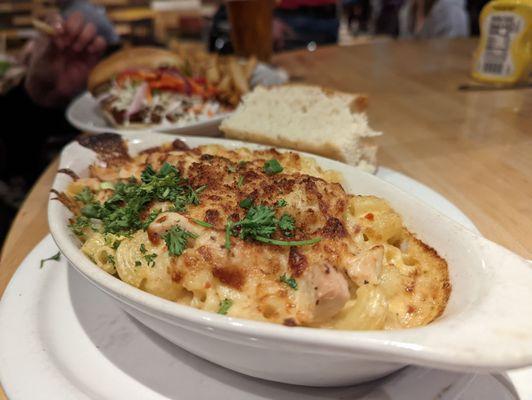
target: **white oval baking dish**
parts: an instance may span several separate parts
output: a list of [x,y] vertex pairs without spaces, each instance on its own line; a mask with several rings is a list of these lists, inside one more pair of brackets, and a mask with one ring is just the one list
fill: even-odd
[[[475,234],[404,192],[372,175],[335,161],[314,156],[323,168],[338,170],[344,174],[346,190],[351,193],[375,195],[387,199],[403,217],[406,225],[448,261],[453,293],[444,314],[434,322],[422,328],[386,331],[342,331],[284,326],[223,316],[174,303],[144,292],[113,277],[94,265],[79,249],[79,243],[67,226],[70,213],[59,201],[50,201],[48,208],[49,225],[56,244],[79,273],[112,298],[129,314],[170,341],[198,356],[241,373],[273,381],[312,386],[327,386],[351,384],[380,377],[409,364],[415,364],[459,371],[496,371],[532,365],[532,267],[527,261],[498,245]],[[85,177],[88,165],[95,161],[95,154],[77,143],[71,143],[62,151],[60,168],[69,168]],[[174,140],[175,136],[160,134],[140,134],[126,137],[132,154],[149,147]],[[218,143],[229,147],[254,146],[247,143],[202,137],[180,137],[192,147],[208,143]],[[63,191],[71,180],[66,174],[57,174],[52,187]]]

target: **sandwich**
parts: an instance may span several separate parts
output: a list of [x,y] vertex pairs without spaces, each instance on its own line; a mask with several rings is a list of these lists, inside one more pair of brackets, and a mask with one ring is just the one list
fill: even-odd
[[267,88],[259,86],[244,96],[237,110],[223,121],[220,128],[227,138],[230,138],[313,153],[344,162],[370,172],[375,172],[377,146],[373,143],[372,138],[382,134],[369,128],[365,111],[367,107],[367,96],[330,90],[318,86],[289,84]]
[[99,104],[104,117],[115,127],[140,128],[156,125],[167,125],[178,126],[207,119],[223,113],[228,110],[217,98],[216,88],[203,77],[191,75],[186,62],[179,55],[163,49],[148,47],[138,47],[121,50],[98,64],[91,73],[88,80],[88,89]]

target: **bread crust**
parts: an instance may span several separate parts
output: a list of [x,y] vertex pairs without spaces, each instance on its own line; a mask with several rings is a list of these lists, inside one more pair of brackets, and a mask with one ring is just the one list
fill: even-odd
[[273,137],[269,135],[264,135],[258,132],[253,132],[225,127],[223,130],[226,138],[239,140],[247,142],[261,143],[262,144],[276,147],[289,148],[300,151],[321,155],[325,157],[334,159],[345,162],[347,161],[341,151],[335,146],[331,144],[322,145],[322,144],[316,145],[310,142],[294,141],[284,138]]
[[117,74],[127,69],[141,68],[180,67],[184,64],[180,56],[170,51],[154,47],[135,47],[125,49],[117,52],[102,61],[94,67],[89,76],[88,81],[88,89],[94,96],[98,95],[98,88],[102,87]]

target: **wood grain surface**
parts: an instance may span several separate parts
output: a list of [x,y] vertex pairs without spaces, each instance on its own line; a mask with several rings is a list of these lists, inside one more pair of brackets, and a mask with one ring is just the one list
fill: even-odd
[[[347,47],[324,47],[314,52],[300,51],[276,55],[274,63],[284,67],[295,79],[348,91],[367,93],[370,97],[369,117],[371,126],[385,134],[378,139],[380,164],[401,172],[431,187],[442,194],[464,211],[486,237],[505,246],[526,258],[532,258],[532,89],[459,91],[459,85],[467,82],[471,56],[477,41],[470,39],[427,41],[394,41]],[[46,207],[48,193],[57,165],[54,161],[37,183],[23,205],[5,242],[0,261],[0,296],[8,283],[10,278],[24,257],[47,234]]]

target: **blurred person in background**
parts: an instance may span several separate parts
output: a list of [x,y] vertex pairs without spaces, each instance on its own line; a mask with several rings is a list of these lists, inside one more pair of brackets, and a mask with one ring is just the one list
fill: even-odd
[[53,37],[41,34],[26,44],[20,55],[20,61],[28,67],[24,83],[0,97],[0,105],[6,128],[0,133],[0,244],[2,243],[10,223],[26,194],[42,171],[61,147],[79,133],[65,120],[65,108],[70,100],[85,90],[88,75],[93,66],[99,61],[109,47],[118,43],[118,38],[112,26],[101,11],[86,1],[62,2],[63,9],[62,13],[48,16],[47,21],[54,29],[56,33]]
[[371,13],[371,9],[370,0],[342,0],[342,11],[347,21],[347,25],[350,32],[355,35],[368,33]]
[[101,58],[108,46],[116,46],[119,42],[119,38],[110,22],[107,18],[103,9],[83,0],[67,1],[63,0],[58,3],[62,8],[61,14],[52,14],[48,16],[46,22],[54,28],[56,33],[54,37],[42,34],[29,44],[28,70],[25,85],[30,98],[36,103],[42,106],[51,107],[65,106],[74,97],[85,89],[88,75],[93,67]]
[[387,35],[395,37],[398,37],[400,32],[399,23],[399,13],[406,0],[372,0],[371,4],[373,12],[373,18],[374,32],[379,35]]
[[424,39],[435,38],[450,38],[465,37],[469,35],[469,18],[466,8],[466,4],[465,0],[407,0],[401,8],[399,12],[399,33],[400,37],[415,37]]

